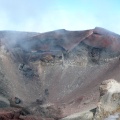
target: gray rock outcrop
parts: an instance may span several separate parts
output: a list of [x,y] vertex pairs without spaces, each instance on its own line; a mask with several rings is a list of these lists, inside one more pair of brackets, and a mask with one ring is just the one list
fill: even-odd
[[112,114],[117,113],[120,109],[120,82],[119,84],[116,80],[112,79],[108,79],[110,80],[106,80],[101,83],[100,88],[100,100],[98,104],[98,108],[97,106],[95,117],[94,120],[101,120],[105,118],[106,117],[107,117]]

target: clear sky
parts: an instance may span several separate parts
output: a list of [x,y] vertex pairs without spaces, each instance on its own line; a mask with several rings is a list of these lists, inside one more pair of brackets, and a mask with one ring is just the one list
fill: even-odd
[[58,29],[77,30],[91,29],[97,26],[102,27],[103,27],[112,31],[120,34],[120,0],[0,0],[0,30],[10,30],[27,31],[44,32]]

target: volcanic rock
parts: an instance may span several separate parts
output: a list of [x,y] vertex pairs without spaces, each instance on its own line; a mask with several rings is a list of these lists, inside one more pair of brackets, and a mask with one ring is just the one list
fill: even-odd
[[60,120],[93,120],[93,113],[89,111],[85,111],[85,112],[73,114],[69,116],[62,119]]
[[63,117],[62,114],[61,108],[52,104],[46,104],[42,105],[36,104],[37,105],[33,104],[27,108],[29,109],[29,110],[31,114],[37,115],[38,116],[39,115],[43,118],[52,118],[56,120],[57,120]]
[[119,111],[120,107],[120,83],[119,83],[113,79],[111,79],[103,81],[101,85],[100,86],[100,92],[102,93],[100,97],[100,100],[98,104],[99,104],[96,110],[95,120],[100,120],[105,118],[106,117]]
[[8,108],[6,109],[0,109],[0,120],[13,120],[11,119],[16,120],[21,120],[19,119],[20,115],[20,109],[12,108]]

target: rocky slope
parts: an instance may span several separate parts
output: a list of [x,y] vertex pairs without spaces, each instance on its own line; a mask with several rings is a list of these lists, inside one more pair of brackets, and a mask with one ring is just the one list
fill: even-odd
[[120,51],[120,37],[119,35],[109,31],[102,28],[97,27],[94,29],[82,31],[76,31],[58,30],[45,33],[30,33],[14,31],[0,31],[0,89],[0,107],[3,109],[14,107],[21,110],[22,109],[20,116],[32,115],[43,118],[59,119],[72,114],[75,113],[91,109],[96,107],[99,99],[99,85],[103,80],[112,78],[119,81],[119,67],[120,63],[119,59]]

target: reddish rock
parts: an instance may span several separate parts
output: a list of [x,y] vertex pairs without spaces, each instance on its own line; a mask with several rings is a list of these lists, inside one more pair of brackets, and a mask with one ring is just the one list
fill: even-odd
[[113,51],[120,51],[120,40],[119,42],[120,36],[119,35],[109,31],[102,28],[97,27],[93,30],[93,34],[92,34],[86,38],[84,39],[84,43],[90,46],[94,47],[103,48],[107,48]]
[[54,118],[43,118],[39,116],[30,115],[24,116],[20,115],[20,111],[22,111],[20,109],[12,108],[8,108],[4,109],[0,109],[0,120],[54,120]]
[[18,120],[17,119],[19,120],[20,114],[21,109],[20,111],[20,109],[12,108],[7,108],[5,109],[0,109],[0,120],[10,120],[8,119],[12,120],[10,119],[16,120],[14,119]]

